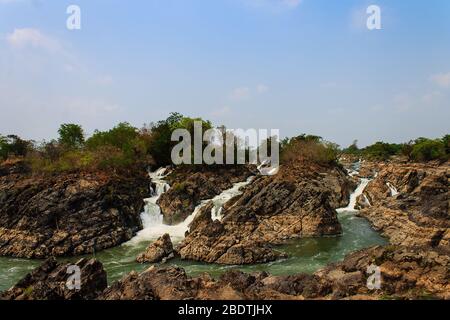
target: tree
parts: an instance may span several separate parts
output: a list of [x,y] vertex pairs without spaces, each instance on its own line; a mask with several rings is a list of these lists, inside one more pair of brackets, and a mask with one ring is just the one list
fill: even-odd
[[0,135],[0,158],[3,158],[1,159],[6,160],[8,156],[8,146],[6,137]]
[[444,144],[445,148],[445,153],[446,151],[447,157],[450,153],[450,134],[448,134],[444,136],[442,140]]
[[358,140],[354,140],[352,144],[347,148],[343,151],[346,153],[353,154],[358,154],[359,150],[357,143],[358,143]]
[[411,156],[413,160],[420,161],[427,161],[439,159],[443,159],[446,153],[445,151],[445,147],[444,143],[440,140],[435,140],[420,138],[416,142],[412,149]]
[[84,144],[84,132],[81,126],[76,124],[62,124],[58,130],[59,136],[58,142],[62,145],[67,148],[73,149],[82,147]]

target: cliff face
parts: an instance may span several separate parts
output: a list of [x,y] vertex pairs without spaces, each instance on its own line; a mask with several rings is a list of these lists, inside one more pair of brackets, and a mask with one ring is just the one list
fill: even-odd
[[169,176],[165,178],[171,186],[171,189],[162,195],[158,201],[158,204],[164,217],[164,222],[169,225],[181,223],[193,212],[196,206],[200,204],[202,200],[210,199],[220,194],[225,190],[232,188],[235,183],[246,181],[251,176],[256,174],[256,168],[249,166],[225,166],[181,166],[174,169]]
[[380,231],[389,238],[391,243],[408,246],[429,246],[447,248],[450,252],[450,216],[449,205],[450,193],[449,188],[450,166],[448,162],[443,164],[423,164],[415,163],[411,164],[391,163],[379,166],[379,173],[368,185],[363,194],[358,200],[359,206],[364,209],[359,213],[370,220],[375,228]]
[[142,228],[140,217],[144,204],[142,199],[149,195],[149,181],[145,171],[136,171],[127,175],[99,173],[83,173],[61,174],[57,176],[30,176],[24,168],[14,167],[0,169],[0,255],[7,256],[33,258],[43,258],[52,256],[78,255],[101,250],[118,245],[130,239],[136,231]]
[[347,205],[349,192],[355,187],[339,167],[322,167],[312,164],[303,164],[284,166],[277,175],[268,177],[260,177],[245,189],[243,194],[225,205],[222,221],[211,220],[211,207],[205,206],[191,224],[190,232],[177,249],[182,258],[221,264],[247,264],[271,261],[284,256],[268,246],[278,244],[289,239],[314,236],[337,235],[341,233],[341,228],[334,208]]

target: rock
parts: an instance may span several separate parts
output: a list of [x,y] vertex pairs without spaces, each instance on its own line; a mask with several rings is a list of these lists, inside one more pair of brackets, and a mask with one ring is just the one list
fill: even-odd
[[166,179],[171,186],[168,192],[163,194],[158,201],[158,204],[164,217],[164,222],[169,225],[181,223],[186,219],[203,200],[211,199],[225,190],[232,188],[235,183],[245,181],[251,176],[256,174],[256,169],[252,166],[243,166],[245,165],[231,166],[224,165],[222,166],[183,166],[175,168]]
[[[50,258],[39,267],[28,274],[13,287],[7,291],[0,294],[0,300],[91,300],[96,298],[107,286],[107,277],[102,265],[100,262],[94,259],[88,260],[83,258],[75,264],[62,264],[57,262],[54,258]],[[75,285],[76,283],[71,281],[72,279],[74,267],[79,268],[80,272],[80,278],[79,289],[74,286],[71,287],[67,284]]]
[[181,258],[220,264],[248,264],[266,262],[285,257],[283,253],[274,250],[273,246],[284,242],[289,239],[314,236],[339,235],[342,231],[336,214],[335,207],[347,205],[349,192],[353,186],[341,168],[337,167],[322,167],[315,164],[303,164],[282,167],[277,175],[257,178],[251,185],[247,186],[242,195],[235,199],[230,200],[224,208],[222,221],[211,221],[211,207],[207,206],[203,207],[195,218],[190,227],[190,231],[184,240],[176,249]]
[[145,252],[141,253],[137,258],[136,261],[140,263],[157,263],[163,261],[163,259],[168,258],[171,256],[173,257],[173,247],[171,239],[168,233],[164,235],[149,245]]
[[[392,244],[408,246],[429,246],[447,248],[450,252],[450,212],[449,207],[450,191],[449,187],[450,165],[449,162],[439,165],[431,163],[424,164],[420,163],[391,163],[381,166],[378,176],[370,182],[364,191],[363,196],[358,199],[359,206],[364,209],[360,211],[360,215],[370,220],[374,227],[388,237]],[[394,195],[388,185],[395,188],[399,194]],[[369,201],[369,205],[365,199]]]
[[118,245],[130,239],[142,226],[140,215],[144,204],[143,200],[149,192],[147,175],[144,170],[134,169],[126,173],[84,172],[60,174],[56,176],[32,176],[26,172],[9,168],[6,175],[0,176],[0,256],[6,256],[43,259],[52,256],[63,256],[78,255],[95,252]]
[[[378,246],[351,253],[341,262],[332,264],[313,274],[300,274],[285,276],[272,276],[265,272],[250,274],[235,270],[229,270],[216,280],[206,275],[198,277],[188,277],[183,269],[176,267],[168,267],[164,268],[152,267],[140,274],[133,272],[104,291],[99,299],[120,299],[131,300],[138,299],[173,300],[188,299],[201,300],[205,299],[220,300],[257,300],[280,299],[284,300],[301,299],[382,299],[386,298],[407,299],[437,298],[450,299],[450,258],[447,254],[434,250],[393,246],[384,247]],[[373,264],[381,268],[381,288],[372,290],[367,287],[367,279],[372,274],[367,273],[367,267]]]

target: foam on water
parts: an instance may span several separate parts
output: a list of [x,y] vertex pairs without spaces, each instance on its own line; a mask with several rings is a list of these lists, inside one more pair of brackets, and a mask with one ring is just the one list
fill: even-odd
[[362,178],[360,183],[356,190],[351,194],[350,199],[348,206],[344,208],[340,208],[336,210],[338,213],[349,212],[353,212],[357,211],[355,208],[357,200],[357,199],[363,192],[370,181],[369,179]]
[[189,226],[199,211],[211,201],[214,206],[211,212],[213,219],[221,219],[222,207],[228,201],[241,193],[240,189],[250,183],[254,177],[250,177],[247,181],[234,184],[232,188],[224,191],[212,199],[202,201],[186,219],[182,223],[175,225],[168,225],[163,222],[163,216],[157,201],[163,193],[168,191],[170,187],[164,179],[166,170],[163,168],[155,172],[150,174],[152,181],[155,185],[152,198],[145,199],[146,204],[144,211],[141,215],[141,219],[143,224],[143,230],[139,231],[136,236],[126,243],[125,245],[135,246],[141,242],[155,240],[167,232],[170,235],[173,242],[176,243],[184,239],[186,231],[189,231]]
[[399,194],[398,190],[389,182],[388,182],[385,184],[389,187],[391,194],[392,198],[393,197]]

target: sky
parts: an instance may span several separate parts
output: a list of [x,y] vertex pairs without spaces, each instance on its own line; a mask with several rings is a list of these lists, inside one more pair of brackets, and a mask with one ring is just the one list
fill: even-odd
[[[342,146],[349,146],[355,138],[363,146],[379,141],[404,142],[420,136],[439,137],[450,132],[450,0],[338,0],[129,0],[0,0],[0,134],[17,134],[24,138],[38,140],[56,138],[60,123],[79,123],[89,135],[96,129],[105,130],[124,120],[137,127],[166,118],[170,112],[209,119],[215,124],[233,128],[280,129],[281,136],[294,136],[303,133],[319,135]],[[381,8],[381,30],[369,30],[366,26],[367,17],[366,8],[375,4]],[[68,5],[78,5],[81,10],[81,30],[69,30],[66,26]]]

